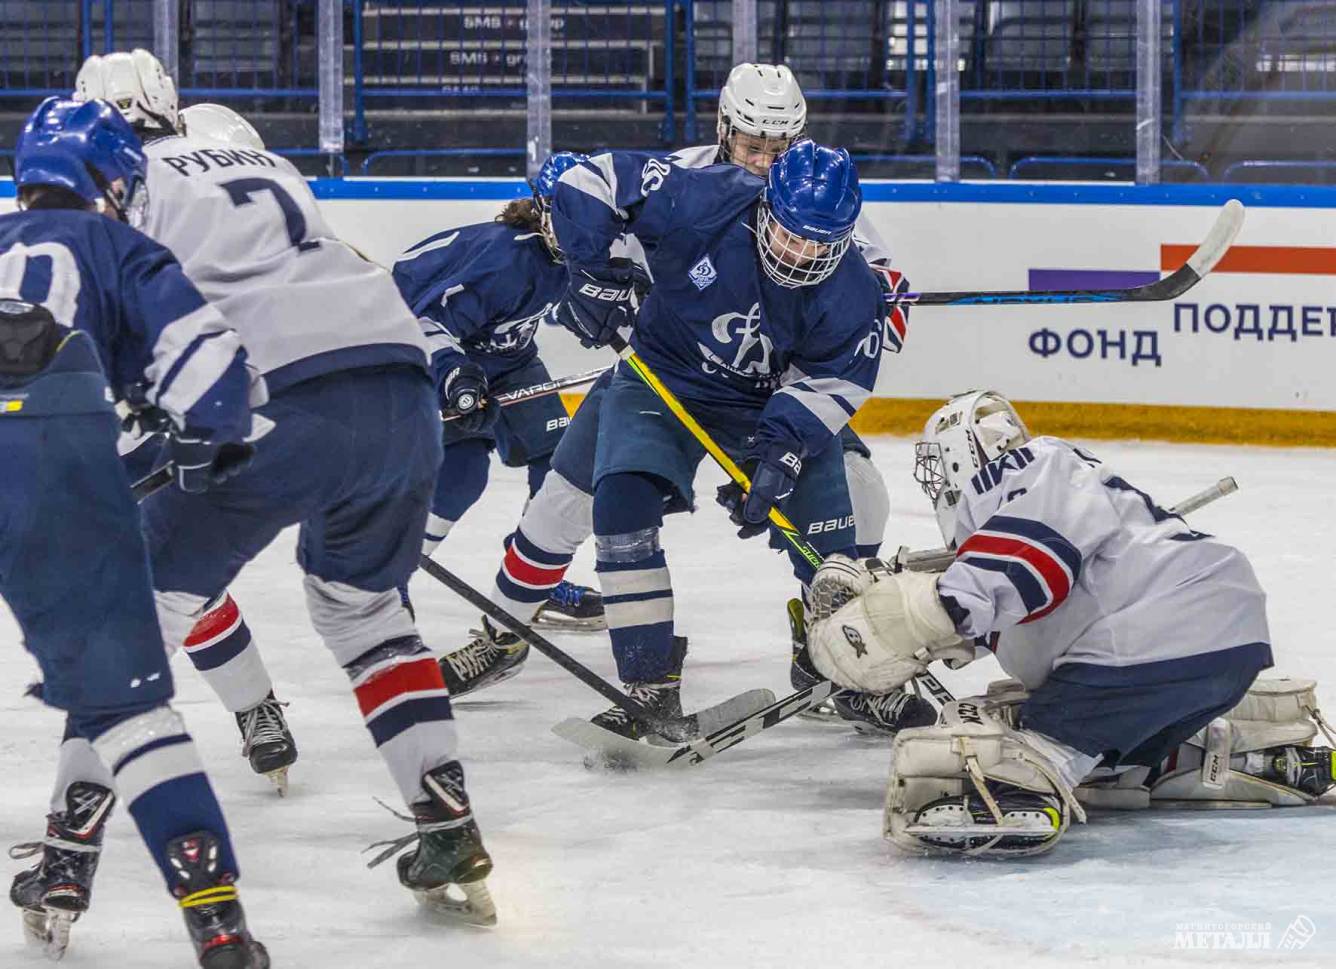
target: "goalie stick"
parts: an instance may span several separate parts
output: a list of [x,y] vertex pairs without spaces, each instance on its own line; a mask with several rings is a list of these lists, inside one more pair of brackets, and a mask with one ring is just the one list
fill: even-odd
[[899,297],[893,302],[921,306],[941,306],[1098,303],[1148,301],[1163,301],[1177,298],[1187,292],[1215,267],[1237,236],[1244,222],[1245,208],[1237,199],[1230,199],[1224,206],[1205,239],[1183,266],[1161,280],[1141,286],[1122,289],[1095,289],[1056,291],[999,291],[910,293]]
[[[893,572],[903,570],[926,572],[942,572],[955,560],[955,552],[945,548],[913,551],[901,546],[893,559],[884,562]],[[1234,477],[1226,477],[1200,492],[1189,497],[1168,509],[1170,514],[1181,517],[1191,513],[1216,500],[1238,490]]]
[[[507,407],[521,402],[546,396],[557,393],[564,389],[593,382],[603,375],[609,368],[604,367],[499,394],[490,399],[501,407]],[[456,414],[442,417],[442,423],[458,420],[461,415]]]

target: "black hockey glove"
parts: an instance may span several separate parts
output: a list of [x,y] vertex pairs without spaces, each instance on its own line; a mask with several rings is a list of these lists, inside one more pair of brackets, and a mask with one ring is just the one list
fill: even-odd
[[585,347],[599,347],[610,343],[620,330],[630,327],[634,322],[634,307],[632,296],[634,291],[635,273],[631,266],[619,262],[595,269],[571,268],[567,291],[552,312],[555,321],[575,334]]
[[174,429],[169,436],[168,457],[173,466],[175,481],[180,489],[189,493],[201,493],[236,476],[250,464],[255,451],[254,445],[247,443],[228,442],[218,443],[189,437]]
[[730,521],[739,526],[738,537],[746,539],[767,531],[769,510],[791,495],[801,470],[801,458],[782,444],[772,443],[744,461],[742,468],[751,481],[751,489],[745,493],[735,481],[718,488],[717,502],[729,511]]
[[464,360],[447,374],[442,384],[441,397],[448,415],[457,415],[457,428],[470,434],[489,431],[499,419],[500,407],[489,398],[487,377],[481,367],[470,361]]

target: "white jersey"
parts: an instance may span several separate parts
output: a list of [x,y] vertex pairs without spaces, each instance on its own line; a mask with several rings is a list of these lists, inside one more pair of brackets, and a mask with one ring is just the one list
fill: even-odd
[[1056,667],[1074,663],[1123,668],[1270,642],[1263,592],[1246,557],[1238,550],[1192,529],[1088,453],[1058,438],[1038,437],[985,466],[964,488],[957,510],[957,560],[939,577],[938,591],[967,614],[957,625],[963,634],[987,639],[1003,669],[1034,690]]
[[338,239],[325,221],[306,181],[288,161],[266,151],[221,147],[172,136],[147,145],[149,204],[143,231],[175,253],[192,282],[239,333],[249,353],[250,362],[264,373],[271,393],[326,372],[403,363],[427,368],[428,354],[417,320],[403,301],[389,273]]
[[[853,242],[868,263],[874,267],[891,268],[890,253],[883,240],[865,213],[860,213],[854,229]],[[719,144],[688,147],[668,154],[668,159],[671,164],[690,169],[702,168],[719,163]]]

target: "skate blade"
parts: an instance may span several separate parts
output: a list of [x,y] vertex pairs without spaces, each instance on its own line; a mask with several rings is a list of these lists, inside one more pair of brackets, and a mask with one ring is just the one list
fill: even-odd
[[575,618],[556,613],[551,614],[540,611],[531,622],[534,627],[548,629],[554,631],[588,633],[607,630],[607,625],[605,616],[590,617],[583,619]]
[[426,913],[432,917],[450,923],[459,923],[488,928],[497,924],[496,908],[484,881],[479,881],[457,884],[453,883],[427,890],[414,890],[413,894]]
[[264,775],[274,786],[279,797],[286,797],[289,787],[288,775],[289,767],[286,766],[272,771],[266,772]]
[[69,944],[71,927],[77,916],[64,911],[24,909],[22,915],[24,934],[28,944],[42,948],[44,956],[51,961],[61,961],[65,955]]
[[827,700],[817,706],[796,714],[798,718],[808,721],[836,725],[843,725],[849,723],[838,712],[832,703]]

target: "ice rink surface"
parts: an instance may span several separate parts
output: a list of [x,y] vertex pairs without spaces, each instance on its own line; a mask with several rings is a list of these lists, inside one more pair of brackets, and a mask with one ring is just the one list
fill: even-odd
[[[879,838],[887,749],[844,728],[790,721],[689,772],[617,774],[583,768],[581,752],[548,732],[563,716],[596,714],[606,703],[541,656],[532,656],[521,676],[456,705],[470,792],[497,869],[490,882],[501,924],[492,931],[438,926],[421,917],[388,864],[368,872],[362,847],[407,830],[372,799],[394,800],[394,790],[361,722],[346,681],[307,624],[291,533],[285,533],[232,586],[288,708],[301,755],[284,801],[240,757],[236,726],[184,660],[177,658],[178,698],[228,812],[244,868],[243,894],[252,927],[271,949],[275,969],[603,969],[805,966],[859,969],[1097,966],[1336,966],[1336,806],[1253,813],[1151,813],[1094,816],[1045,857],[1007,863],[918,859],[899,854]],[[1336,452],[1096,442],[1090,448],[1166,505],[1232,474],[1242,490],[1195,515],[1192,523],[1245,549],[1267,588],[1278,673],[1317,677],[1320,697],[1336,714],[1336,634],[1333,630]],[[788,635],[783,606],[795,589],[785,560],[758,540],[738,542],[712,499],[719,475],[707,466],[698,480],[701,509],[669,520],[663,535],[676,588],[679,630],[692,640],[684,680],[684,705],[696,708],[753,686],[787,693]],[[193,965],[183,929],[124,811],[117,807],[90,912],[77,926],[65,966],[152,969]],[[0,617],[0,845],[40,838],[61,719],[19,695],[34,670],[7,614]],[[524,499],[523,475],[494,465],[492,487],[438,552],[438,560],[485,589]],[[888,547],[940,544],[928,504],[911,480],[912,442],[885,437],[871,442],[893,494]],[[438,650],[463,643],[477,614],[420,572],[412,588],[425,640]],[[614,669],[604,635],[554,637],[560,645],[611,678]],[[23,948],[16,911],[0,931],[0,968],[43,963]],[[940,678],[960,697],[1000,673],[991,658]],[[1286,929],[1301,915],[1316,929],[1303,950],[1281,949]],[[585,549],[570,577],[593,582],[589,549]]]

